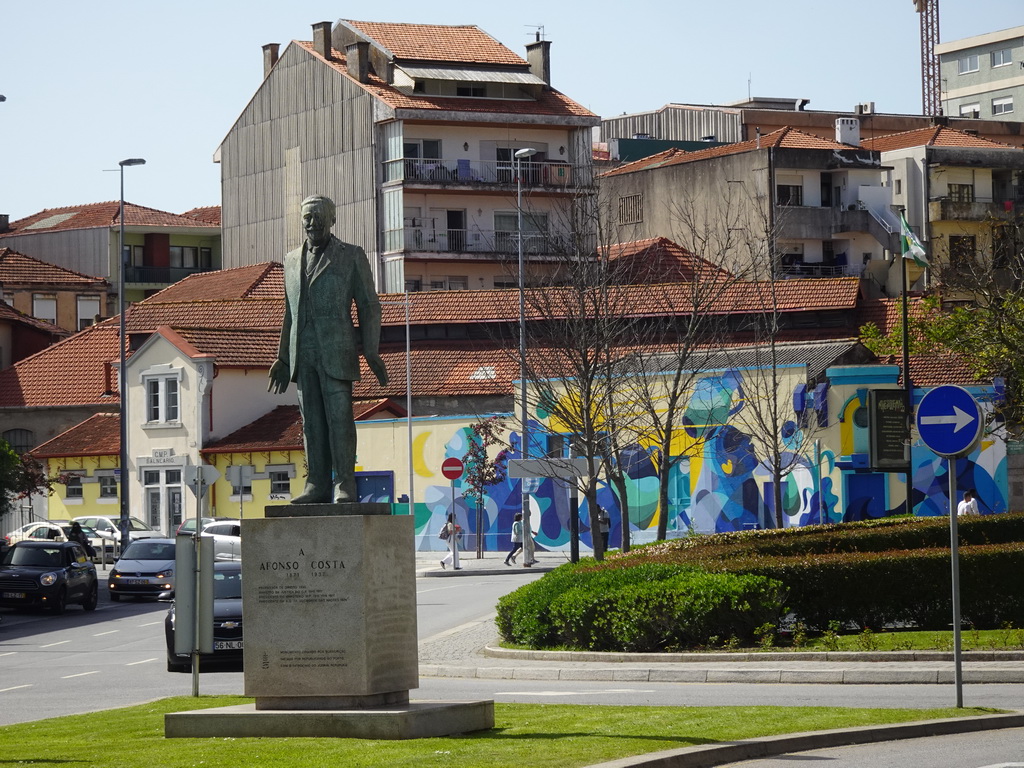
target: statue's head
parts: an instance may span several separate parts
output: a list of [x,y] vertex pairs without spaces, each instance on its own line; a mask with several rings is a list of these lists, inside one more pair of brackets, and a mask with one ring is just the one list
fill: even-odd
[[308,241],[313,245],[323,245],[327,243],[330,237],[330,231],[336,219],[336,207],[331,199],[321,195],[316,195],[305,198],[301,205],[301,211],[302,225]]

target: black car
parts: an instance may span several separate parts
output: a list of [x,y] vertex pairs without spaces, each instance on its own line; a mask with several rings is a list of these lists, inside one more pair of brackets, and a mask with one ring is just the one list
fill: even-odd
[[[214,562],[214,653],[200,655],[200,669],[206,661],[242,664],[242,582],[241,563],[237,561]],[[167,652],[167,670],[171,672],[191,672],[191,657],[187,655],[177,655],[174,649],[175,609],[172,605],[165,619],[165,633]]]
[[78,542],[36,541],[21,541],[11,547],[0,562],[0,605],[11,607],[43,607],[57,614],[63,613],[68,603],[79,603],[87,612],[96,609],[98,594],[97,571]]

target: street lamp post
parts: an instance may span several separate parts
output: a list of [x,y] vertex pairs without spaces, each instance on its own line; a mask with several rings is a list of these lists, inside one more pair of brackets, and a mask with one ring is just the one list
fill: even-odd
[[125,216],[124,209],[124,167],[146,164],[143,158],[129,158],[119,162],[120,181],[119,228],[118,248],[119,258],[118,291],[119,311],[119,340],[120,354],[119,361],[120,439],[119,520],[121,548],[122,553],[129,543],[129,501],[128,440],[128,404],[126,367],[127,345],[125,314],[126,304],[125,300],[126,262],[124,251]]
[[[522,159],[534,156],[538,150],[533,148],[523,148],[514,153],[517,188],[517,216],[519,315],[519,337],[521,420],[521,451],[523,460],[529,459],[529,439],[527,393],[526,336],[525,307],[525,276],[523,238],[522,178]],[[527,478],[521,478],[522,523],[523,527],[523,551],[524,567],[531,567],[534,557],[534,551],[530,510],[530,495]]]

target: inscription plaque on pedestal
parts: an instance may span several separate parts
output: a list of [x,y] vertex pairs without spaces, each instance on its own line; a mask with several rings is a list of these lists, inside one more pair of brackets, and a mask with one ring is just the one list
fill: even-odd
[[256,709],[323,709],[335,707],[368,707],[408,702],[408,690],[418,687],[418,673],[413,519],[408,516],[361,516],[291,517],[244,520],[242,524],[246,550],[243,573],[245,695],[256,697]]

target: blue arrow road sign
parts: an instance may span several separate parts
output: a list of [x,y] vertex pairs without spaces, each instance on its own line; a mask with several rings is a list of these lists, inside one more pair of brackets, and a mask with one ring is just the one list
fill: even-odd
[[916,419],[920,436],[926,447],[941,456],[951,457],[966,454],[974,448],[981,436],[983,423],[981,410],[972,395],[960,386],[945,385],[937,387],[925,394],[917,408]]

